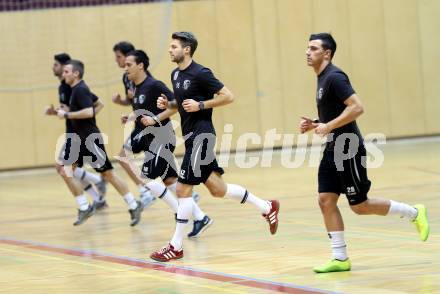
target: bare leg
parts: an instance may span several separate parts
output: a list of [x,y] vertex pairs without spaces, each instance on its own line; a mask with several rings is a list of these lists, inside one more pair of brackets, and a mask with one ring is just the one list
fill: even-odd
[[319,203],[324,220],[325,225],[328,232],[337,231],[344,231],[344,225],[342,217],[337,204],[339,197],[336,193],[319,193]]
[[371,198],[359,204],[350,206],[350,207],[356,214],[363,215],[380,215],[384,216],[388,214],[390,207],[390,201],[385,199],[375,198]]
[[116,174],[115,174],[113,170],[110,170],[106,171],[102,174],[106,181],[112,184],[112,185],[122,197],[128,193],[129,193],[128,185]]
[[118,155],[117,159],[119,163],[123,168],[129,176],[134,183],[139,186],[140,185],[144,184],[143,180],[140,177],[135,171],[139,169],[130,160],[130,159],[127,155],[125,150],[122,148]]

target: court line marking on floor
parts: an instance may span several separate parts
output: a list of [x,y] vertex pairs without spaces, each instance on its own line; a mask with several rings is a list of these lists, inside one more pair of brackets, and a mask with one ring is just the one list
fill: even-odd
[[42,251],[86,258],[95,260],[153,270],[171,273],[181,275],[211,280],[255,288],[274,291],[281,293],[307,294],[314,293],[336,293],[319,289],[287,283],[283,283],[243,276],[196,269],[189,267],[150,261],[115,255],[88,250],[84,250],[68,248],[30,241],[20,240],[4,237],[0,237],[0,243]]
[[[223,292],[238,294],[242,294],[249,293],[244,291],[227,289],[216,286],[206,285],[202,285],[198,283],[187,281],[178,280],[171,278],[161,277],[154,275],[148,274],[144,272],[140,272],[130,271],[130,274],[139,275],[137,276],[147,277],[151,279],[167,282],[175,282],[200,288],[206,288],[212,290],[217,290]],[[4,248],[0,248],[0,251],[6,251],[30,256],[34,256],[42,258],[55,260],[65,262],[76,264],[84,266],[88,266],[98,268],[105,270],[109,270],[117,272],[124,272],[124,270],[120,269],[113,268],[106,266],[79,261],[69,260],[65,258],[45,255],[34,253]]]

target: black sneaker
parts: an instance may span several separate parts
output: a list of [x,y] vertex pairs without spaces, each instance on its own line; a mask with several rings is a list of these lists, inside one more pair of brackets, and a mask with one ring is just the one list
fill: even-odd
[[93,205],[89,205],[89,207],[88,209],[84,211],[78,210],[78,217],[77,221],[72,224],[75,226],[81,225],[84,222],[91,216],[96,212],[95,208]]
[[205,216],[202,220],[195,220],[193,225],[193,229],[187,236],[190,238],[194,238],[198,236],[205,230],[213,223],[213,220],[211,219],[206,215]]
[[108,204],[104,201],[98,202],[94,201],[93,204],[94,207],[96,211],[105,210],[103,209],[108,208]]
[[135,209],[130,209],[129,212],[131,217],[131,221],[130,225],[133,226],[137,225],[139,222],[141,218],[141,215],[143,210],[143,206],[140,201],[136,201],[137,203],[137,208]]

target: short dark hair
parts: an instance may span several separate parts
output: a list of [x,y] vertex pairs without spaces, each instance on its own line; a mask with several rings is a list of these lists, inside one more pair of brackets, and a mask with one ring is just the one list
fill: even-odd
[[180,41],[182,45],[182,47],[186,47],[189,46],[191,50],[190,52],[190,56],[192,57],[197,48],[198,44],[198,42],[194,34],[190,32],[186,32],[182,31],[183,32],[174,32],[172,35],[172,39],[176,39]]
[[147,54],[142,50],[134,50],[127,53],[126,57],[130,56],[134,56],[134,57],[136,64],[138,64],[142,63],[144,67],[144,71],[147,73],[148,72],[149,62],[149,58]]
[[322,46],[324,50],[331,50],[331,57],[332,59],[336,51],[337,45],[334,39],[330,33],[318,33],[316,34],[311,34],[309,40],[309,41],[316,40],[321,40],[322,42]]
[[73,72],[78,71],[79,73],[79,78],[82,79],[84,74],[84,66],[83,62],[82,62],[78,60],[71,59],[65,64],[68,65],[72,65],[73,71]]
[[61,64],[61,65],[65,65],[69,60],[71,60],[70,56],[66,53],[60,53],[55,55],[54,56],[54,60],[55,60]]
[[131,51],[135,50],[135,47],[129,42],[125,41],[121,41],[121,42],[116,43],[113,48],[113,50],[114,52],[119,51],[125,56]]

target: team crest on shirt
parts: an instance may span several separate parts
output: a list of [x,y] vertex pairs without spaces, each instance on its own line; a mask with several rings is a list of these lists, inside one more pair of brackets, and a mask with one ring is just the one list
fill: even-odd
[[318,91],[317,95],[317,99],[320,100],[322,98],[323,94],[323,88],[320,88]]
[[185,80],[183,86],[184,90],[187,90],[189,88],[190,84],[190,80]]
[[146,96],[144,95],[140,95],[138,99],[139,103],[139,104],[143,104],[145,102]]
[[179,71],[176,71],[174,74],[173,80],[177,80],[178,74],[179,76]]

